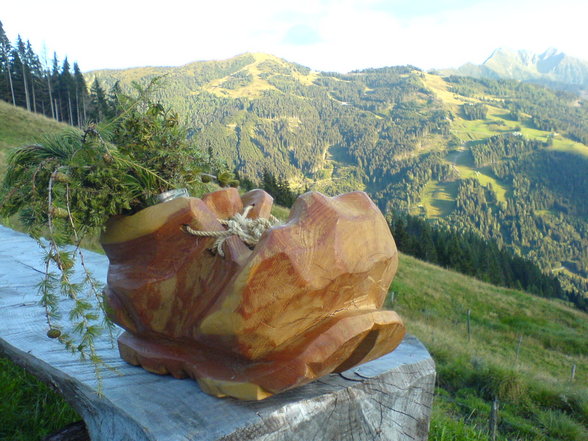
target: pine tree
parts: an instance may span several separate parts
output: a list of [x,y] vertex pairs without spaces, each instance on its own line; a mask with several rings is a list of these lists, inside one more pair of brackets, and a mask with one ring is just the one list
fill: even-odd
[[75,91],[75,102],[77,111],[76,116],[78,125],[81,126],[86,123],[87,117],[87,106],[89,101],[89,97],[87,87],[82,73],[76,61],[73,66]]
[[17,37],[17,41],[15,55],[17,55],[22,73],[22,84],[24,91],[24,97],[27,110],[31,111],[31,103],[30,98],[29,85],[30,81],[28,77],[30,76],[29,72],[29,68],[26,63],[26,47],[19,33]]
[[392,229],[394,239],[399,250],[404,251],[407,246],[410,239],[409,235],[406,231],[406,224],[403,218],[395,213],[392,214],[393,218]]
[[25,63],[28,69],[29,75],[31,95],[32,110],[37,113],[37,91],[39,87],[43,88],[42,75],[42,69],[40,61],[38,57],[33,50],[29,40],[27,41],[25,53]]
[[14,105],[25,107],[27,110],[44,114],[58,120],[67,122],[73,125],[81,125],[87,118],[87,107],[89,103],[88,91],[82,74],[78,64],[74,63],[73,74],[67,56],[61,65],[54,51],[51,71],[47,66],[45,55],[42,62],[33,49],[29,40],[25,42],[19,34],[15,44],[11,46],[0,21],[0,99],[12,100]]
[[271,195],[275,197],[279,192],[278,183],[275,177],[269,170],[265,169],[263,173],[261,185],[262,188]]
[[106,118],[109,113],[109,107],[104,89],[102,87],[97,77],[91,87],[90,96],[90,110],[89,114],[90,118],[93,122],[98,122],[102,121]]
[[0,97],[11,98],[13,105],[16,105],[13,83],[11,68],[10,56],[12,48],[9,40],[3,28],[2,22],[0,20],[0,70],[3,74],[2,76],[7,78],[6,85],[7,93],[0,92]]
[[70,125],[75,125],[73,104],[72,101],[72,93],[75,89],[74,79],[72,75],[68,59],[67,56],[64,60],[59,77],[58,76],[57,87],[58,93],[61,98],[61,106],[60,111],[62,115],[62,119],[67,121]]
[[26,107],[26,95],[25,91],[23,74],[24,70],[23,63],[16,48],[13,47],[10,54],[10,66],[13,83],[14,101],[17,106]]
[[54,119],[59,121],[62,119],[60,113],[61,102],[61,98],[59,94],[59,90],[57,90],[60,73],[59,72],[59,62],[55,51],[52,62],[52,68],[50,78],[50,92],[52,97],[52,101],[54,114]]

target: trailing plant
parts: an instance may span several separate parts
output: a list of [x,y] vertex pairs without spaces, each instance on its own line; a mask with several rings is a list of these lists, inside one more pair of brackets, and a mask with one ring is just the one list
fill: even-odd
[[[17,148],[11,152],[0,198],[0,217],[18,215],[26,229],[45,251],[43,278],[37,288],[44,308],[49,337],[58,339],[68,349],[93,362],[99,377],[99,367],[102,363],[95,349],[95,338],[111,326],[104,311],[101,285],[87,267],[81,245],[83,240],[98,233],[110,217],[121,214],[131,214],[152,203],[154,196],[168,190],[185,187],[191,194],[201,194],[208,188],[201,176],[226,177],[221,165],[199,150],[180,123],[177,114],[149,99],[150,90],[137,87],[137,96],[118,96],[118,116],[99,125],[90,125],[82,131],[71,128],[57,135],[44,137],[36,144]],[[68,326],[61,318],[66,310]]]

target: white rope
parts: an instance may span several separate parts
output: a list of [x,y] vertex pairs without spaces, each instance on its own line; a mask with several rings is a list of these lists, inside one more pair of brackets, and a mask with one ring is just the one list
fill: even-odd
[[270,228],[280,222],[275,216],[271,215],[269,219],[263,218],[247,218],[248,214],[253,207],[252,205],[246,207],[242,213],[238,213],[229,219],[218,219],[220,223],[226,227],[226,230],[218,231],[201,231],[192,229],[188,224],[184,227],[189,234],[200,237],[212,237],[216,238],[212,248],[222,257],[224,257],[222,246],[229,237],[237,236],[250,247],[254,247],[259,241],[263,233]]

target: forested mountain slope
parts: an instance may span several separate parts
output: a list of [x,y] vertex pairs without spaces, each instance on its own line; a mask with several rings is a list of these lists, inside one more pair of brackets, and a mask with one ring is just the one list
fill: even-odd
[[115,71],[99,71],[85,75],[90,85],[97,77],[107,90],[117,83],[125,90],[132,81],[144,82],[164,74],[164,86],[158,93],[163,102],[170,104],[186,118],[203,147],[222,157],[243,176],[258,180],[266,168],[301,191],[308,187],[329,193],[360,189],[367,190],[384,210],[395,209],[423,215],[451,228],[471,230],[506,245],[538,262],[544,270],[556,272],[566,286],[587,292],[588,259],[588,104],[574,95],[514,81],[479,80],[462,77],[439,77],[409,66],[366,70],[347,74],[320,73],[266,54],[245,54],[225,61],[195,63],[176,68],[143,68]]

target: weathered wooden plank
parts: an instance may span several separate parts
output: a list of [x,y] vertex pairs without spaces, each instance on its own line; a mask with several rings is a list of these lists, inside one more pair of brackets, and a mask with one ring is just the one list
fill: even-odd
[[[435,378],[434,363],[426,350],[416,338],[408,336],[393,353],[339,374],[331,374],[307,385],[258,402],[245,402],[232,399],[220,399],[204,394],[193,381],[155,375],[123,362],[106,337],[97,342],[97,351],[114,370],[102,370],[103,395],[97,393],[98,384],[93,367],[63,350],[59,343],[46,337],[43,312],[35,292],[35,285],[43,275],[36,270],[42,268],[41,254],[35,243],[25,235],[0,226],[0,289],[0,352],[57,389],[78,411],[85,421],[92,441],[141,441],[145,440],[172,441],[254,440],[259,441],[314,440],[426,440]],[[98,278],[104,280],[107,264],[106,257],[93,253],[86,253],[86,261]]]
[[44,438],[42,441],[91,441],[87,432],[85,424],[83,421],[78,421],[67,426],[61,430]]

